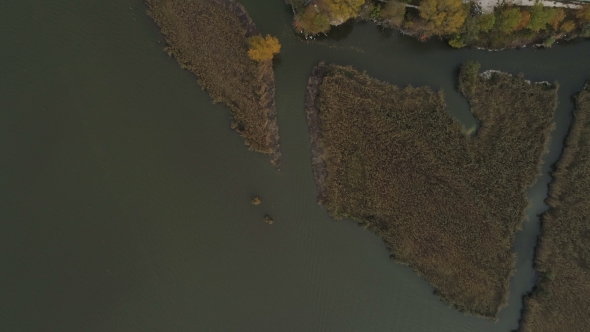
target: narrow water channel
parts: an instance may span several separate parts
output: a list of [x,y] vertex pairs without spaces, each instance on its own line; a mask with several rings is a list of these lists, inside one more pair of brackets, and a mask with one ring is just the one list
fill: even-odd
[[[450,331],[509,331],[518,327],[522,297],[533,285],[532,255],[539,230],[537,214],[543,212],[550,167],[558,159],[573,111],[572,97],[590,76],[590,41],[560,44],[549,50],[528,49],[498,52],[455,50],[436,40],[422,43],[364,22],[348,26],[333,37],[309,43],[294,35],[290,29],[291,11],[281,0],[241,0],[262,32],[278,36],[284,48],[276,64],[278,118],[283,156],[281,171],[276,171],[264,156],[247,151],[241,138],[229,129],[229,110],[212,103],[193,78],[162,51],[164,40],[146,14],[142,0],[4,0],[0,6],[0,44],[0,173],[0,265],[0,325],[8,331]],[[468,128],[475,123],[465,100],[456,90],[456,70],[465,60],[480,60],[483,68],[525,74],[528,79],[560,82],[556,126],[539,180],[529,191],[532,206],[513,247],[518,256],[516,276],[512,279],[510,303],[495,322],[461,314],[436,298],[427,282],[408,268],[392,262],[381,240],[352,221],[333,221],[315,201],[316,194],[311,173],[309,143],[303,105],[306,82],[312,67],[321,61],[350,65],[396,85],[424,85],[444,90],[449,111]],[[251,195],[260,195],[263,204],[254,208],[250,203]],[[276,220],[272,227],[261,220],[267,212]]]

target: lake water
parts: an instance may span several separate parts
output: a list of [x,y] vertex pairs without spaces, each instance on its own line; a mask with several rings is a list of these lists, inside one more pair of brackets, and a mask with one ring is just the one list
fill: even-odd
[[[164,40],[146,14],[142,0],[2,0],[0,8],[0,331],[495,331],[517,329],[522,295],[533,285],[532,254],[539,226],[536,215],[543,211],[550,166],[557,160],[573,111],[571,97],[590,76],[590,42],[572,42],[546,50],[531,49],[497,52],[454,50],[437,41],[423,43],[365,24],[347,25],[330,39],[309,43],[291,34],[291,10],[280,0],[242,0],[261,31],[278,36],[284,49],[276,65],[278,118],[283,156],[281,171],[276,171],[265,156],[247,151],[241,138],[229,128],[231,118],[226,107],[214,105],[192,77],[163,52]],[[509,306],[502,311],[498,323],[461,314],[436,298],[427,282],[407,267],[391,262],[382,240],[350,221],[333,221],[315,201],[316,194],[310,166],[310,148],[303,105],[306,82],[312,66],[321,61],[348,64],[397,85],[425,85],[444,90],[450,112],[468,127],[474,123],[465,100],[455,89],[457,68],[464,60],[480,60],[483,69],[497,69],[513,73],[524,72],[530,80],[560,81],[560,103],[556,119],[557,124],[540,181],[529,191],[534,204],[515,243],[518,260]],[[260,194],[263,204],[255,208],[250,203],[251,196]],[[266,212],[276,220],[272,227],[261,220]]]

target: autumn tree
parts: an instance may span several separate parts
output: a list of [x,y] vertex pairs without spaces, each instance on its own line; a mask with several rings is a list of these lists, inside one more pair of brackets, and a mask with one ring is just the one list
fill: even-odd
[[445,35],[457,32],[464,24],[468,14],[466,7],[461,0],[422,0],[420,3],[420,16],[428,22],[428,26],[433,34],[441,35]]
[[268,61],[273,59],[274,55],[280,53],[281,46],[277,38],[269,35],[265,37],[258,35],[249,38],[249,44],[250,48],[248,52],[249,57],[254,60],[260,62]]
[[330,30],[330,22],[328,16],[320,11],[316,11],[316,7],[309,5],[311,6],[307,6],[305,10],[301,16],[299,16],[299,22],[302,28],[306,34],[310,34],[315,35],[321,33],[325,33]]
[[531,13],[527,11],[521,11],[521,16],[520,21],[515,30],[516,31],[522,30],[524,28],[530,23],[531,17]]
[[400,26],[402,24],[406,10],[406,4],[401,2],[395,1],[389,1],[381,10],[380,15],[382,19],[387,21],[396,26]]
[[562,31],[566,33],[568,33],[572,31],[576,28],[576,26],[575,22],[571,20],[566,20],[568,21],[565,21],[561,24],[560,31]]
[[555,13],[552,19],[549,24],[551,25],[554,30],[558,30],[561,23],[564,19],[565,19],[566,15],[565,11],[561,8],[559,8],[555,10]]
[[583,23],[590,23],[590,5],[584,5],[576,11],[576,16],[582,24]]
[[333,21],[340,23],[342,23],[353,17],[357,16],[359,12],[361,7],[365,2],[367,0],[324,0],[323,2],[327,5],[330,11],[329,14]]
[[509,34],[515,31],[519,24],[522,18],[519,8],[514,8],[509,8],[502,10],[500,14],[499,21],[498,29],[505,34]]

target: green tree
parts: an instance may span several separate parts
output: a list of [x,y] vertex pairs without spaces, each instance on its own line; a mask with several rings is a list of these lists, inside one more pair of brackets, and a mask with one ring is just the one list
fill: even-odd
[[508,8],[501,11],[500,13],[498,29],[505,34],[509,34],[515,31],[519,24],[521,20],[521,14],[519,8]]
[[528,29],[532,31],[537,32],[546,29],[547,26],[552,20],[556,14],[556,10],[552,8],[545,8],[541,3],[537,3],[531,7],[531,16],[530,21],[526,27]]
[[494,14],[483,14],[478,17],[479,29],[483,32],[489,32],[493,27],[496,21],[496,18]]

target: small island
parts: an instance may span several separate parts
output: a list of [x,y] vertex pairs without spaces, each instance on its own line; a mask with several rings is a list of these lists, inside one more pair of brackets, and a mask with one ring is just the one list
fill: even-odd
[[550,48],[556,41],[590,37],[590,5],[572,2],[505,0],[507,1],[481,0],[465,1],[457,0],[285,0],[293,7],[295,29],[307,36],[328,32],[333,26],[337,26],[349,20],[372,21],[385,28],[395,29],[406,35],[413,36],[423,41],[436,37],[446,40],[452,47],[459,48],[467,46],[488,49],[501,49],[522,47],[528,45],[539,45]]
[[257,206],[261,204],[262,202],[259,196],[256,196],[252,198],[251,203],[252,205]]
[[543,82],[532,83],[520,77],[494,71],[479,72],[479,64],[470,62],[462,65],[458,85],[470,104],[473,115],[480,121],[479,129],[473,133],[459,125],[447,112],[443,92],[433,92],[427,87],[412,87],[400,88],[377,80],[352,68],[321,63],[313,69],[308,84],[305,105],[311,139],[313,173],[318,193],[318,200],[335,219],[350,218],[381,237],[390,251],[392,259],[411,266],[434,286],[437,295],[462,311],[493,319],[507,300],[509,285],[515,262],[512,247],[515,233],[521,226],[528,203],[526,191],[536,180],[554,123],[553,118],[557,103],[557,86]]
[[264,222],[270,225],[272,225],[274,223],[274,219],[269,216],[270,215],[265,215],[263,221],[264,219]]
[[278,167],[280,158],[278,126],[276,120],[275,85],[272,58],[281,49],[277,39],[270,36],[262,37],[255,25],[242,5],[233,0],[146,0],[150,15],[159,26],[166,39],[168,53],[176,59],[182,67],[197,75],[199,84],[210,94],[214,101],[226,104],[232,110],[233,120],[231,127],[241,135],[250,149],[271,155],[271,162]]
[[549,185],[548,211],[542,215],[542,229],[536,253],[535,267],[541,273],[538,282],[533,292],[525,301],[525,306],[520,332],[590,331],[590,317],[589,313],[590,303],[590,197],[588,193],[590,181],[590,86],[586,86],[576,97],[576,109],[572,126],[568,135],[562,155],[552,175],[555,180]]

